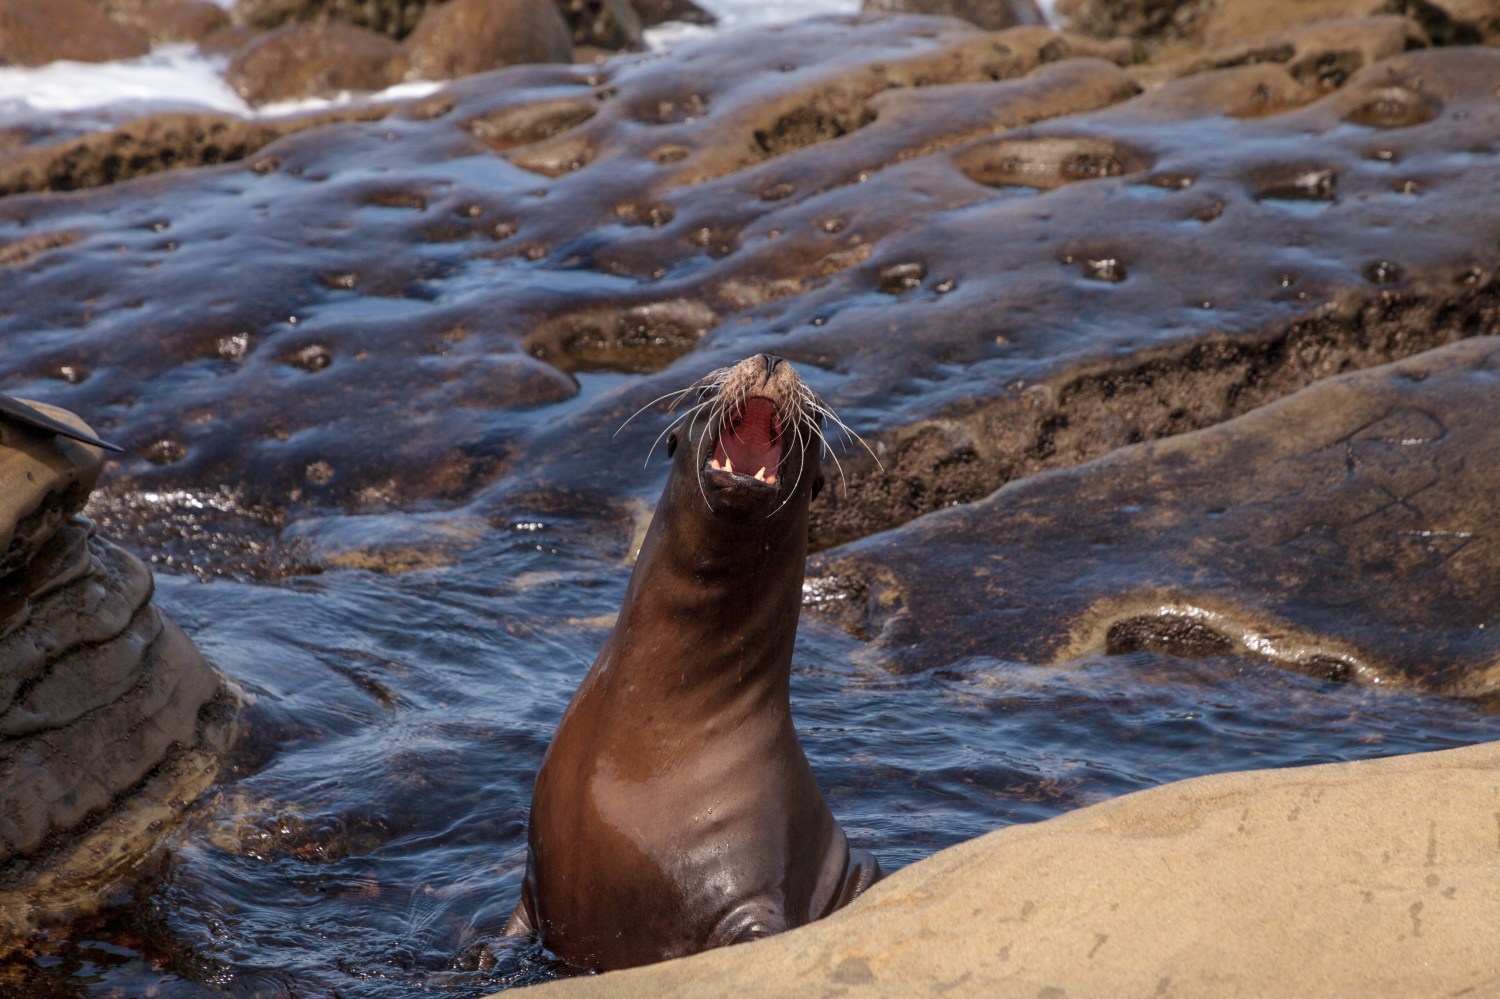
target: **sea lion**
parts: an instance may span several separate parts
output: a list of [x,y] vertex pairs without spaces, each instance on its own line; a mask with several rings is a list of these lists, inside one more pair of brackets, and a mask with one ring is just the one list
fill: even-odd
[[781,358],[761,354],[714,373],[693,387],[700,397],[667,438],[673,466],[633,571],[615,627],[560,721],[537,776],[530,818],[527,872],[507,936],[537,932],[546,947],[569,964],[585,970],[608,970],[654,962],[773,934],[821,918],[849,902],[882,875],[874,855],[851,848],[820,791],[792,724],[789,699],[790,665],[802,597],[810,501],[822,481],[818,465],[826,407]]

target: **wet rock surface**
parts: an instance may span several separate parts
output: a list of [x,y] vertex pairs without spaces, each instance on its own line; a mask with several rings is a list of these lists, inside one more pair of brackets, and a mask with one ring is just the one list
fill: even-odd
[[1033,0],[940,0],[864,0],[861,6],[864,11],[933,15],[959,18],[987,30],[1001,30],[1017,26],[1044,24],[1045,20]]
[[1196,0],[1059,0],[1058,13],[1074,31],[1106,38],[1132,36],[1155,58],[1170,57],[1198,48],[1214,48],[1260,34],[1342,19],[1398,15],[1407,17],[1438,45],[1473,45],[1492,39],[1500,27],[1500,6],[1492,0],[1441,0],[1419,3],[1394,3],[1387,0],[1326,0],[1314,4],[1290,0],[1231,0],[1225,3]]
[[932,668],[975,656],[1060,664],[1096,648],[1120,655],[1148,647],[1185,656],[1261,654],[1290,668],[1335,681],[1417,685],[1492,702],[1500,692],[1498,606],[1490,582],[1500,570],[1500,541],[1486,526],[1496,498],[1487,462],[1473,460],[1500,447],[1494,412],[1500,341],[1487,337],[1432,351],[1410,360],[1321,382],[1289,398],[1210,429],[1120,450],[1098,461],[1011,485],[982,502],[938,514],[828,554],[817,564],[826,577],[814,587],[831,594],[839,578],[869,582],[849,612],[849,625],[871,636],[884,662],[894,669]]
[[[61,201],[13,196],[0,204],[10,281],[29,290],[2,330],[23,345],[0,369],[32,394],[76,399],[133,453],[105,482],[103,516],[187,498],[196,522],[220,507],[229,530],[271,541],[299,515],[478,499],[487,511],[575,498],[614,503],[616,479],[648,451],[655,431],[639,420],[602,451],[594,432],[713,367],[761,349],[796,359],[881,458],[844,457],[843,481],[815,507],[815,544],[824,548],[990,492],[1014,478],[1079,463],[1121,446],[1218,423],[1334,373],[1398,358],[1493,328],[1495,256],[1485,243],[1457,237],[1496,188],[1492,99],[1500,57],[1482,48],[1392,55],[1362,69],[1325,97],[1277,63],[1196,71],[1147,90],[1111,60],[1127,51],[1035,28],[990,35],[950,20],[877,19],[773,30],[774,48],[708,44],[666,59],[623,60],[597,70],[534,67],[474,78],[370,121],[309,129],[259,148],[247,164],[158,177]],[[683,362],[601,397],[576,419],[531,429],[525,408],[572,396],[576,373],[656,370],[685,354]],[[151,536],[170,540],[172,515],[149,517]],[[216,278],[234,266],[233,294]],[[42,331],[77,328],[65,343]]]
[[[0,577],[0,952],[8,951],[34,925],[67,919],[97,903],[181,815],[183,808],[215,778],[217,752],[227,745],[232,720],[222,681],[178,627],[151,604],[152,578],[141,560],[94,534],[92,523],[76,517],[100,471],[100,450],[0,417],[0,541],[5,545]],[[46,414],[86,430],[73,415],[51,408]]]

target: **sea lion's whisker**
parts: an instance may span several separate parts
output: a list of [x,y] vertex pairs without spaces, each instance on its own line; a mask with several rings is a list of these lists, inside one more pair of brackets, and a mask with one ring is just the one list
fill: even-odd
[[648,466],[655,449],[666,436],[685,419],[692,417],[712,400],[706,400],[697,404],[690,409],[676,416],[657,436],[647,454],[643,467]]
[[863,438],[846,425],[829,406],[821,400],[815,398],[808,403],[810,407],[839,428],[841,432],[859,443],[876,462],[881,471],[885,471],[883,464],[878,456]]
[[[768,519],[781,511],[792,499],[796,494],[801,478],[805,471],[807,462],[805,460],[799,463],[797,476],[790,488],[785,491],[782,502],[766,515]],[[804,449],[803,427],[805,421],[798,419],[794,425],[794,438],[798,453],[802,453]]]
[[637,409],[617,428],[612,437],[617,437],[625,428],[632,421],[643,412],[649,408],[671,397],[674,401],[668,407],[668,413],[673,412],[684,396],[693,390],[694,385],[686,388],[666,393],[651,400]]

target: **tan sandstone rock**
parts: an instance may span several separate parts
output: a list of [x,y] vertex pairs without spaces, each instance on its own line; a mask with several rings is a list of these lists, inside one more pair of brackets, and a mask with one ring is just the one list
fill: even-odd
[[138,57],[150,50],[145,36],[134,29],[115,22],[86,0],[0,0],[0,65],[35,66],[58,60],[98,62]]
[[407,40],[408,79],[444,79],[468,75],[515,64],[572,61],[573,53],[567,25],[554,5],[525,0],[454,0],[428,11]]
[[225,73],[226,82],[249,103],[259,104],[316,96],[333,96],[343,91],[377,91],[400,79],[404,66],[401,46],[379,33],[337,21],[288,24],[257,39],[237,52]]
[[821,922],[760,942],[639,969],[549,983],[535,992],[539,999],[734,996],[777,997],[1059,997],[1178,996],[1189,997],[1494,995],[1500,975],[1495,929],[1500,923],[1500,743],[1365,762],[1201,777],[1125,796],[1033,825],[1014,826],[940,852],[892,875],[856,903]]

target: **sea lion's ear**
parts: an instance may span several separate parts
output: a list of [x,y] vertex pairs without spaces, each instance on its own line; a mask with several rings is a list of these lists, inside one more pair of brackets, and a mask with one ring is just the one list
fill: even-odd
[[815,500],[820,492],[824,484],[825,478],[823,474],[820,470],[814,478],[812,482],[810,499]]
[[678,433],[674,431],[668,436],[666,450],[669,458],[674,455],[678,442]]

